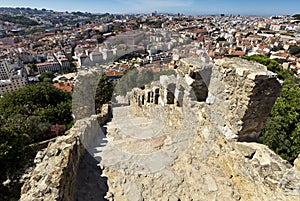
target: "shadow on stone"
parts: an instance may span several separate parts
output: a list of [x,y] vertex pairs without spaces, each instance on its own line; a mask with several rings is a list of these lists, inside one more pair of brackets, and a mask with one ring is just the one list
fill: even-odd
[[238,141],[243,142],[259,142],[259,136],[270,113],[275,102],[281,91],[281,87],[282,87],[276,78],[271,78],[267,79],[263,76],[257,76],[255,82],[257,83],[253,89],[250,99],[248,107],[242,120],[244,122],[243,127],[239,134],[239,138]]
[[76,181],[76,188],[74,200],[77,201],[107,201],[104,197],[108,191],[107,178],[102,176],[101,177],[102,173],[101,168],[97,166],[99,162],[92,156],[87,152],[82,156],[80,160],[80,164],[78,168],[77,176]]

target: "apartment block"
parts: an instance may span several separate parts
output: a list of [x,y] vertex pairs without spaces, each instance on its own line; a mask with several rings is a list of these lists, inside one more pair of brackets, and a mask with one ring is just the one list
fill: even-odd
[[28,80],[26,72],[22,63],[23,62],[13,60],[3,59],[1,60],[0,61],[0,96],[7,92],[13,91],[25,86],[28,85]]

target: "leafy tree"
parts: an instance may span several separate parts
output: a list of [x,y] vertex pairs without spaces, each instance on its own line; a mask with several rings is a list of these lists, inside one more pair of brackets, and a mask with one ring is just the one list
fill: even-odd
[[143,86],[147,84],[150,84],[153,80],[154,82],[154,74],[152,70],[151,69],[147,69],[145,70],[144,70],[140,73],[138,74],[137,79],[136,81],[138,86]]
[[35,71],[36,73],[38,69],[37,68],[36,64],[28,64],[29,72],[31,75],[35,73]]
[[39,24],[37,22],[30,19],[24,16],[14,16],[7,14],[1,14],[0,16],[0,20],[9,22],[19,24],[26,26],[34,26]]
[[28,86],[15,91],[9,93],[5,93],[0,100],[0,117],[4,119],[9,119],[14,115],[21,114],[30,119],[31,118],[35,117],[42,122],[45,122],[51,124],[66,124],[72,121],[71,112],[71,94],[67,92],[64,92],[54,87],[49,83],[39,83],[37,84]]
[[[0,162],[1,166],[0,171],[0,197],[8,200],[13,193],[12,191],[14,186],[18,186],[18,180],[25,164],[32,160],[36,152],[34,147],[29,145],[31,144],[48,138],[45,133],[51,124],[63,124],[67,125],[71,123],[73,119],[71,115],[71,94],[60,90],[52,86],[52,84],[44,82],[28,86],[15,91],[3,94],[3,98],[0,98]],[[2,183],[9,178],[12,182],[7,186],[3,186]]]
[[299,88],[300,80],[294,77],[290,76],[286,78],[282,90],[281,95],[276,101],[273,107],[271,112],[270,117],[267,121],[262,133],[261,139],[263,143],[267,145],[278,154],[283,158],[287,160],[292,164],[294,160],[300,153],[300,124],[299,120],[300,116],[300,90]]
[[276,58],[274,60],[280,64],[282,64],[288,61],[286,59],[282,59]]
[[270,50],[276,52],[280,50],[284,50],[285,49],[281,46],[276,46],[274,47]]
[[100,79],[96,89],[95,102],[95,107],[96,113],[100,112],[100,107],[104,104],[109,102],[112,98],[113,93],[114,89],[114,85],[112,81],[113,80],[110,80],[106,77],[102,76]]
[[43,73],[39,76],[39,80],[43,82],[48,82],[52,83],[52,79],[55,78],[54,72],[50,71],[48,71]]
[[289,53],[293,55],[297,55],[300,54],[300,46],[291,46],[289,49]]
[[138,72],[136,68],[133,68],[133,69],[126,71],[124,75],[119,81],[116,86],[115,91],[116,89],[116,94],[119,95],[125,96],[127,92],[131,91],[133,88],[138,87],[137,80]]
[[[31,132],[21,125],[28,123],[28,122],[24,116],[20,115],[16,115],[6,120],[0,120],[1,124],[0,129],[0,161],[1,165],[0,172],[0,194],[1,200],[10,200],[14,198],[19,198],[21,185],[19,182],[19,173],[23,170],[25,165],[32,159],[36,153],[34,147],[30,146],[26,146],[32,141],[27,133]],[[6,180],[11,181],[6,185],[1,184]]]
[[291,17],[293,17],[297,19],[300,19],[300,14],[296,14]]
[[253,55],[251,56],[243,56],[242,58],[249,60],[252,60],[264,65],[267,66],[267,69],[275,73],[277,73],[279,79],[283,79],[289,75],[291,75],[291,72],[282,68],[280,64],[274,60],[267,57],[268,56],[260,55]]

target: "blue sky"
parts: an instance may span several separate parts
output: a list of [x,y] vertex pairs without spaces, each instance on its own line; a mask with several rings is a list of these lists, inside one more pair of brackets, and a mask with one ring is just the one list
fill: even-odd
[[63,0],[0,0],[0,7],[19,7],[44,8],[59,11],[84,11],[96,13],[103,13],[107,12],[112,13],[149,13],[154,11],[163,12],[191,14],[218,14],[222,13],[227,14],[258,15],[275,15],[300,13],[300,0],[290,0],[286,1],[282,0],[143,0],[145,1],[137,0]]

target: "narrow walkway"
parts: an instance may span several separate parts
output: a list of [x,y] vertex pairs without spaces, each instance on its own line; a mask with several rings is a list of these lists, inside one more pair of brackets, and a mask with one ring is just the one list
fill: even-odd
[[99,167],[97,166],[99,162],[92,156],[91,157],[90,153],[86,152],[81,158],[77,174],[76,192],[74,201],[107,201],[104,198],[108,189],[107,188],[107,179],[101,176],[102,173]]
[[[78,171],[77,184],[77,193],[75,199],[77,201],[102,201],[107,191],[107,178],[101,177],[101,170],[99,164],[122,172],[126,172],[131,174],[138,173],[147,173],[160,171],[174,162],[181,153],[188,149],[191,141],[196,134],[196,130],[186,125],[184,121],[180,128],[172,128],[172,126],[166,126],[164,121],[156,119],[151,119],[143,117],[132,116],[129,112],[129,106],[122,106],[118,107],[113,107],[113,117],[111,121],[104,125],[94,137],[92,144],[87,148],[87,153],[82,157]],[[191,115],[189,121],[196,120]]]
[[107,135],[106,134],[107,140],[106,146],[100,145],[103,139],[99,139],[98,147],[94,147],[92,155],[96,158],[98,158],[102,165],[121,171],[125,171],[133,173],[146,173],[159,171],[174,162],[180,153],[181,153],[188,148],[191,140],[195,135],[192,135],[193,131],[196,134],[196,131],[189,127],[184,127],[184,123],[181,128],[174,128],[171,126],[166,126],[164,121],[160,119],[132,116],[129,112],[129,106],[113,107],[113,120],[106,125]]

